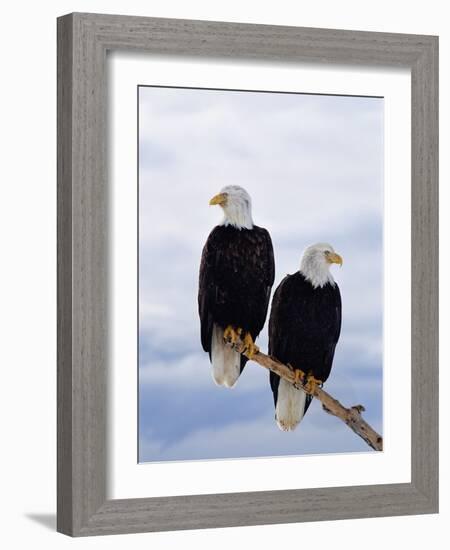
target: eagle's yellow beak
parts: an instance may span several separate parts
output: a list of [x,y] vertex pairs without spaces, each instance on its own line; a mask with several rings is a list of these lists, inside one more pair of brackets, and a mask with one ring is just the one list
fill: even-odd
[[327,260],[330,264],[335,263],[340,265],[341,267],[343,263],[343,261],[342,257],[338,254],[334,253],[330,253],[327,257]]
[[222,206],[226,204],[227,198],[227,194],[225,193],[220,193],[216,195],[210,200],[209,205],[218,205]]

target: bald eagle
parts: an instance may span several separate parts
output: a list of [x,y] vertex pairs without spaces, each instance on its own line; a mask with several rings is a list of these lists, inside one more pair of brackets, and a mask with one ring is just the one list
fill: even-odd
[[[294,369],[297,382],[301,379],[314,385],[324,383],[329,376],[341,328],[341,298],[339,289],[330,272],[330,267],[334,262],[342,266],[342,259],[329,244],[320,243],[308,247],[304,253],[299,271],[284,278],[276,290],[273,298],[269,323],[269,354]],[[312,397],[270,371],[270,382],[275,404],[275,417],[280,430],[287,431],[295,429],[310,405]]]
[[220,205],[224,212],[224,218],[221,224],[215,227],[210,234],[203,249],[199,277],[198,305],[201,327],[201,341],[204,351],[209,353],[213,378],[217,385],[233,387],[245,366],[247,358],[225,344],[224,337],[230,341],[235,341],[239,337],[243,340],[248,357],[259,351],[254,342],[265,324],[271,290],[274,279],[274,257],[271,239],[267,230],[253,224],[251,212],[251,197],[242,187],[231,185],[223,188],[220,193],[211,199],[210,205]]

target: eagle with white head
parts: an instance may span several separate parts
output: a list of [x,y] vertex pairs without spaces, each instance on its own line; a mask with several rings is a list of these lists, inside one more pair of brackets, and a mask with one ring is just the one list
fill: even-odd
[[[267,230],[253,224],[251,198],[244,188],[234,185],[228,185],[210,200],[210,205],[218,205],[223,209],[224,217],[223,222],[212,230],[204,246],[201,259],[199,281],[198,304],[201,328],[201,340],[203,348],[209,355],[212,366],[213,379],[219,385],[233,388],[248,359],[258,351],[255,341],[263,327],[266,319],[275,270],[272,242]],[[247,357],[227,346],[226,341],[235,342],[239,337],[243,340]]]
[[[332,264],[342,265],[343,261],[330,244],[318,243],[307,248],[303,255],[299,271],[284,278],[274,293],[269,323],[269,354],[294,369],[297,383],[300,379],[307,381],[311,388],[316,384],[322,385],[328,378],[331,370],[336,346],[340,335],[342,311],[340,290],[331,273],[330,268]],[[270,371],[270,383],[274,398],[276,422],[282,431],[294,430],[310,406],[312,396],[300,390],[274,373]]]

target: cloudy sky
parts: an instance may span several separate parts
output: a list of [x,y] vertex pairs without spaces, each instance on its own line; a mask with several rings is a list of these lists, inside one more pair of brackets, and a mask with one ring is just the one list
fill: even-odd
[[[283,434],[276,425],[267,371],[250,362],[234,389],[217,387],[211,377],[209,359],[201,348],[197,307],[198,271],[202,248],[211,229],[223,219],[220,207],[208,207],[208,200],[227,184],[239,184],[252,195],[254,222],[270,231],[274,245],[276,266],[275,288],[286,274],[297,271],[304,247],[319,241],[329,242],[344,257],[344,267],[332,266],[341,290],[343,305],[343,324],[333,369],[325,388],[347,405],[365,404],[367,420],[382,433],[382,259],[383,149],[383,99],[376,98],[165,88],[139,87],[139,322],[139,460],[148,461],[229,458],[371,451],[365,444],[338,420],[322,412],[320,405],[314,401],[297,430]],[[258,342],[263,351],[267,350],[267,325]]]

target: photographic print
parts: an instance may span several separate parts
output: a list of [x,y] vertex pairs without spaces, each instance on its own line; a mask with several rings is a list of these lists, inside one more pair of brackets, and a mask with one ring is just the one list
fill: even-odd
[[142,86],[138,87],[139,361],[139,425],[138,462],[247,458],[374,451],[338,418],[323,412],[320,401],[255,362],[259,351],[292,368],[296,383],[322,388],[346,406],[364,404],[364,418],[379,434],[383,433],[383,243],[384,98],[283,92]]

